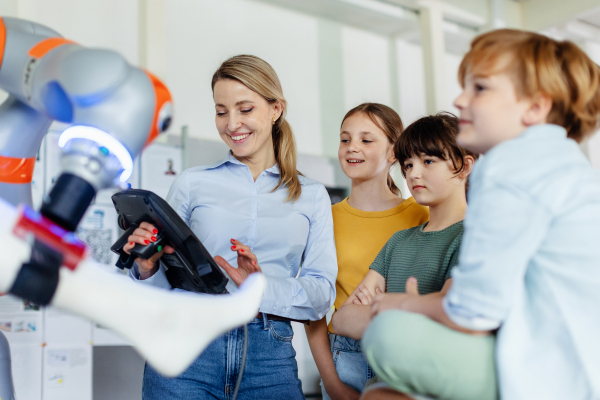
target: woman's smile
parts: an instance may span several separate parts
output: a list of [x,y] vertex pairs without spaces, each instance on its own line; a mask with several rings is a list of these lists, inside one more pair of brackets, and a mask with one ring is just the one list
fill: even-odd
[[249,133],[230,133],[229,135],[233,143],[238,144],[244,143],[247,139],[251,136],[252,132],[247,132]]

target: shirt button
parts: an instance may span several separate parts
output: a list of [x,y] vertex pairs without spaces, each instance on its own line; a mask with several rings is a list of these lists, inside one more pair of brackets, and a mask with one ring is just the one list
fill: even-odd
[[258,195],[256,193],[252,193],[252,196],[255,197]]

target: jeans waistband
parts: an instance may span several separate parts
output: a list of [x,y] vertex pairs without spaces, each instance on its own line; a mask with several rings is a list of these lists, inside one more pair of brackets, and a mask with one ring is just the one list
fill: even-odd
[[275,315],[258,312],[258,314],[254,317],[260,319],[266,318],[268,320],[278,321],[291,322],[296,322],[308,325],[311,322],[307,320],[300,320],[292,319]]
[[331,347],[334,350],[350,351],[357,352],[362,352],[361,347],[361,341],[357,340],[347,337],[335,334],[329,333],[329,336]]

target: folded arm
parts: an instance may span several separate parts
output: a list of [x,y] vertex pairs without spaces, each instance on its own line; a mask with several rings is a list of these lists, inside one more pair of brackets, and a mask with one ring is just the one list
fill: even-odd
[[359,285],[338,310],[334,314],[332,320],[333,328],[335,333],[341,335],[355,339],[359,341],[371,320],[370,309],[370,304],[374,295],[385,292],[385,281],[384,277],[374,270],[370,270]]

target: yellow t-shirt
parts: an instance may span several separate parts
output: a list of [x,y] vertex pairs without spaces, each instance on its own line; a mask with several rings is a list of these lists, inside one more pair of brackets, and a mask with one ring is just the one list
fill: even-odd
[[[336,284],[336,299],[334,304],[336,311],[343,304],[365,276],[380,250],[395,232],[423,224],[429,219],[429,211],[427,207],[419,205],[411,196],[399,205],[389,210],[373,212],[362,211],[354,208],[349,204],[347,198],[332,206],[335,240],[338,264],[338,274]],[[330,322],[329,332],[334,333]]]

